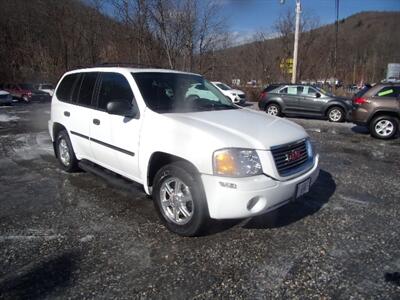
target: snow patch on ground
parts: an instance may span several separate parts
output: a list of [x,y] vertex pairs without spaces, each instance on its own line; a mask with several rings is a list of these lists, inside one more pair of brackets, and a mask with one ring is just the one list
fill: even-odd
[[6,122],[19,120],[20,118],[16,116],[12,116],[5,114],[0,114],[0,122]]
[[50,137],[47,132],[42,132],[34,135],[30,134],[24,134],[16,135],[15,141],[18,143],[11,145],[12,150],[15,152],[16,156],[24,160],[28,160],[36,158],[44,154],[52,154],[53,150]]

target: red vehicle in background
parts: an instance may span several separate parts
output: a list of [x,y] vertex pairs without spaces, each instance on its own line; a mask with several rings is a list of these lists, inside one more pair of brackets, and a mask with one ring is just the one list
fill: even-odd
[[23,84],[6,84],[3,89],[7,91],[11,94],[14,99],[17,99],[29,103],[27,102],[38,101],[49,101],[51,98],[49,94],[45,92],[39,90],[34,87],[33,84],[25,83],[21,83]]

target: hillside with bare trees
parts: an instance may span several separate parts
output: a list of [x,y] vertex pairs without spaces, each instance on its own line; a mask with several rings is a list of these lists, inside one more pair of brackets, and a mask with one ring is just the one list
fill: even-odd
[[[362,81],[377,82],[384,78],[388,62],[400,62],[400,35],[399,28],[400,12],[363,12],[339,21],[337,60],[337,77],[347,83],[353,83]],[[294,16],[290,13],[282,15],[276,22],[274,30],[278,37],[271,39],[266,39],[267,33],[260,32],[255,35],[252,42],[218,52],[215,59],[217,63],[214,67],[214,76],[228,81],[233,78],[238,78],[247,81],[252,79],[259,80],[263,83],[278,81],[288,81],[291,75],[280,69],[280,60],[292,57],[294,24]],[[319,27],[313,18],[307,17],[302,19],[299,53],[298,80],[311,80],[326,79],[334,76],[334,62],[335,24]]]
[[[200,73],[211,79],[228,81],[238,77],[243,82],[254,79],[263,84],[275,81],[287,81],[290,75],[280,69],[280,61],[292,56],[294,20],[293,14],[289,12],[278,17],[273,28],[268,32],[258,32],[249,43],[233,47],[228,28],[215,1],[169,0],[72,0],[56,1],[48,0],[14,1],[0,0],[0,82],[27,81],[56,81],[63,72],[78,66],[84,66],[108,62],[121,62],[156,66]],[[369,81],[373,82],[382,79],[388,62],[400,62],[400,34],[398,30],[400,17],[399,12],[369,12],[355,15],[339,21],[337,77],[347,82]],[[304,15],[301,26],[298,74],[299,80],[328,78],[333,76],[334,62],[333,57],[335,33],[334,24],[320,27],[315,18]]]

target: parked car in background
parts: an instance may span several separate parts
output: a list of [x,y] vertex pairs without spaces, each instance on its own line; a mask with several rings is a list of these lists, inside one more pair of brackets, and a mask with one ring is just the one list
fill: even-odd
[[52,84],[46,83],[42,83],[37,85],[37,90],[39,90],[47,93],[51,96],[53,96],[54,90],[54,86]]
[[332,122],[340,122],[345,121],[352,109],[352,104],[350,99],[338,97],[318,87],[308,85],[288,84],[282,84],[284,85],[273,86],[270,90],[262,92],[258,105],[260,109],[273,116],[292,115],[311,117],[325,117]]
[[10,93],[11,93],[12,97],[19,100],[23,101],[27,103],[34,101],[50,101],[51,98],[49,94],[46,92],[41,91],[35,88],[33,84],[25,83],[21,83],[23,84],[6,84],[4,89]]
[[0,90],[0,105],[11,105],[12,103],[12,95],[8,92],[4,90]]
[[212,82],[213,85],[216,86],[219,91],[220,91],[232,101],[233,103],[238,104],[244,104],[246,101],[246,97],[244,92],[240,90],[234,89],[227,85],[221,82]]
[[353,104],[352,119],[355,124],[368,127],[372,136],[381,139],[389,139],[395,137],[397,132],[399,131],[400,113],[400,84],[390,83],[378,84],[372,87],[368,86],[365,87],[353,97]]

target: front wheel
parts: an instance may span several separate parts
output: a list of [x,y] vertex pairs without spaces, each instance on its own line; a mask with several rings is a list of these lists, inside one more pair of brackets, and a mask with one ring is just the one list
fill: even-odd
[[398,130],[399,124],[397,119],[393,117],[389,116],[378,116],[371,121],[370,126],[370,131],[372,136],[376,138],[383,139],[389,139],[393,138],[396,134]]
[[276,116],[280,116],[281,114],[281,109],[279,105],[278,104],[272,103],[273,104],[268,104],[265,109],[266,113],[269,115]]
[[192,173],[187,163],[181,162],[176,162],[165,166],[158,171],[154,180],[153,197],[155,205],[160,217],[167,228],[171,231],[182,236],[195,236],[201,233],[208,219],[208,210],[205,196],[200,177]]
[[343,122],[345,118],[345,113],[343,109],[339,107],[333,107],[328,110],[328,120],[331,122]]

